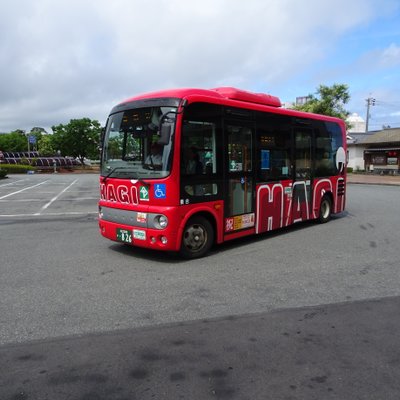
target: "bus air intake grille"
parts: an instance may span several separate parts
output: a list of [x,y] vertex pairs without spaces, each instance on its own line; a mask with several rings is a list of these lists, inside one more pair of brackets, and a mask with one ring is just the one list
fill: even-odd
[[338,183],[338,188],[337,192],[338,196],[344,196],[345,192],[345,183],[343,181]]

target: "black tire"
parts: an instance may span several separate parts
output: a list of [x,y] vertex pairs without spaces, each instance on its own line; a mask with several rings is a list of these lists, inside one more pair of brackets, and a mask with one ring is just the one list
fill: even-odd
[[321,200],[319,212],[319,216],[318,220],[320,223],[324,223],[328,222],[331,218],[332,208],[332,203],[331,199],[328,195],[324,195]]
[[184,229],[182,237],[180,253],[184,258],[190,259],[202,257],[209,251],[213,244],[214,240],[214,231],[212,225],[206,218],[199,216],[195,216],[190,218]]

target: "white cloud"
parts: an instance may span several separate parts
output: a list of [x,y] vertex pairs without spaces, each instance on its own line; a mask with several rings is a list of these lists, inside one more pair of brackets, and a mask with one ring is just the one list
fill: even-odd
[[380,64],[385,67],[391,67],[400,65],[400,46],[399,46],[394,43],[392,43],[388,48],[384,49],[381,55],[380,60]]
[[[2,15],[1,29],[4,33],[0,39],[0,71],[3,83],[0,88],[0,131],[37,126],[49,126],[85,116],[104,122],[107,113],[114,103],[139,92],[171,87],[186,86],[215,87],[221,85],[235,85],[248,90],[266,90],[283,85],[287,79],[303,72],[306,68],[324,58],[339,37],[358,25],[366,23],[393,4],[390,0],[382,3],[377,0],[330,1],[314,0],[299,2],[295,0],[204,0],[200,2],[177,0],[100,0],[96,1],[74,0],[55,2],[51,0],[17,0],[8,4]],[[392,45],[382,62],[392,62],[398,58],[399,47]]]

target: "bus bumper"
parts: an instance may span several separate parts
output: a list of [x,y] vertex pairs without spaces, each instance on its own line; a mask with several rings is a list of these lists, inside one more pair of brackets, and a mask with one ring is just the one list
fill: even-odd
[[165,251],[178,251],[179,249],[176,230],[171,227],[162,230],[137,227],[109,221],[105,221],[99,218],[99,227],[101,235],[110,240],[138,247],[146,248]]

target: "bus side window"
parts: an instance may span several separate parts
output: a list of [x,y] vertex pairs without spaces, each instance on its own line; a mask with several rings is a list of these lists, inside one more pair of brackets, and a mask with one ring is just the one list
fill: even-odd
[[257,180],[261,182],[276,181],[290,179],[292,178],[292,122],[291,117],[266,113],[257,113],[256,117],[257,129],[256,134],[258,151]]
[[259,153],[259,158],[258,179],[264,181],[289,179],[291,176],[290,141],[290,131],[285,139],[281,137],[282,132],[269,132],[267,136],[262,133],[259,137],[259,144],[260,148]]
[[183,188],[185,195],[194,196],[216,195],[218,192],[218,185],[212,182],[216,180],[216,149],[215,124],[210,122],[192,121],[186,121],[184,125],[181,149],[181,175],[185,182]]
[[191,103],[185,109],[183,119],[180,152],[181,190],[181,198],[186,202],[199,202],[204,201],[204,196],[211,196],[222,195],[222,178],[221,167],[223,163],[223,159],[217,152],[217,148],[222,149],[222,134],[217,135],[217,131],[222,133],[221,123],[222,110],[221,106],[207,103]]

